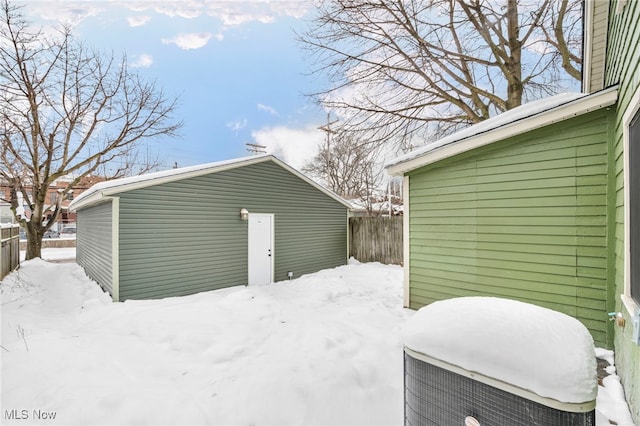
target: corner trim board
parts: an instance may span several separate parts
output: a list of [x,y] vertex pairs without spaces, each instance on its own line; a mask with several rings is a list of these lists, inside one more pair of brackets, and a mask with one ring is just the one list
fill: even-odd
[[629,127],[633,118],[640,109],[640,86],[635,91],[623,115],[622,123],[623,127],[623,154],[624,204],[624,287],[621,299],[628,313],[633,316],[640,308],[634,300],[630,297],[631,293],[631,277],[630,228],[631,217],[630,204],[630,165],[629,148],[630,140]]
[[403,285],[404,289],[403,294],[403,301],[404,307],[409,307],[410,303],[410,228],[409,224],[410,206],[409,187],[410,189],[410,177],[406,174],[403,178],[403,271],[404,269]]
[[120,197],[109,197],[112,201],[112,239],[111,237],[112,245],[112,295],[112,299],[115,303],[120,301],[119,289],[120,285],[119,278],[119,206]]

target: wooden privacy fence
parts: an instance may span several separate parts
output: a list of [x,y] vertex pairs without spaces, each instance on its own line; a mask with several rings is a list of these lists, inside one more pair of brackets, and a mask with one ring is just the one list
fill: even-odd
[[19,225],[13,225],[11,226],[4,226],[0,227],[0,239],[1,243],[0,254],[0,279],[2,279],[8,274],[19,266],[20,255],[19,240]]
[[362,262],[380,262],[386,264],[402,264],[403,260],[403,216],[397,216],[387,217],[381,216],[374,217],[353,217],[349,219],[349,238],[350,244],[349,251],[349,255]]

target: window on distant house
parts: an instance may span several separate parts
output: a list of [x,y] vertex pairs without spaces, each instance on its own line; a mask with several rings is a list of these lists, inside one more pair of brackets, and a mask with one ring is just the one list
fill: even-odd
[[629,233],[628,237],[629,239],[629,296],[640,306],[640,262],[637,260],[640,259],[640,169],[638,166],[640,163],[640,110],[638,110],[630,121],[629,128],[628,153],[629,156],[628,167],[629,178],[628,182],[629,186],[629,215],[628,219]]
[[66,197],[67,200],[73,200],[73,193],[71,192],[69,192]]
[[57,202],[57,194],[56,192],[52,192],[50,195],[51,203],[54,204]]

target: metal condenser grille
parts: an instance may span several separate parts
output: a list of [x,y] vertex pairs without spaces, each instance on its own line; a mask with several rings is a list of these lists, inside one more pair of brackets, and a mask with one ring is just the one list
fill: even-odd
[[466,417],[472,416],[483,426],[532,426],[536,425],[549,426],[595,426],[595,410],[581,413],[568,412],[549,407],[508,392],[414,358],[405,353],[405,425],[410,426],[426,425],[451,426],[464,426]]

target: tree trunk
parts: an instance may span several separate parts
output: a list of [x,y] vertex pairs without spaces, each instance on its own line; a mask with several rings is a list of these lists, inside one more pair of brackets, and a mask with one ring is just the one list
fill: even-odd
[[39,226],[33,222],[28,222],[26,225],[26,233],[27,237],[26,252],[25,260],[28,260],[36,258],[41,258],[41,254],[43,235],[44,234],[43,229],[41,225]]
[[43,225],[42,211],[44,210],[44,205],[45,197],[42,195],[46,193],[48,186],[44,186],[44,189],[40,188],[40,190],[36,192],[35,199],[35,206],[31,206],[32,210],[32,214],[30,220],[25,224],[27,237],[27,247],[25,260],[29,260],[37,257],[41,257],[42,242],[44,234],[45,228]]
[[504,62],[509,72],[506,74],[508,86],[507,90],[506,109],[509,110],[522,105],[522,97],[524,88],[522,80],[522,73],[521,54],[522,46],[519,37],[519,21],[517,0],[509,0],[507,4],[507,21],[508,27],[507,32],[509,51],[508,59]]

